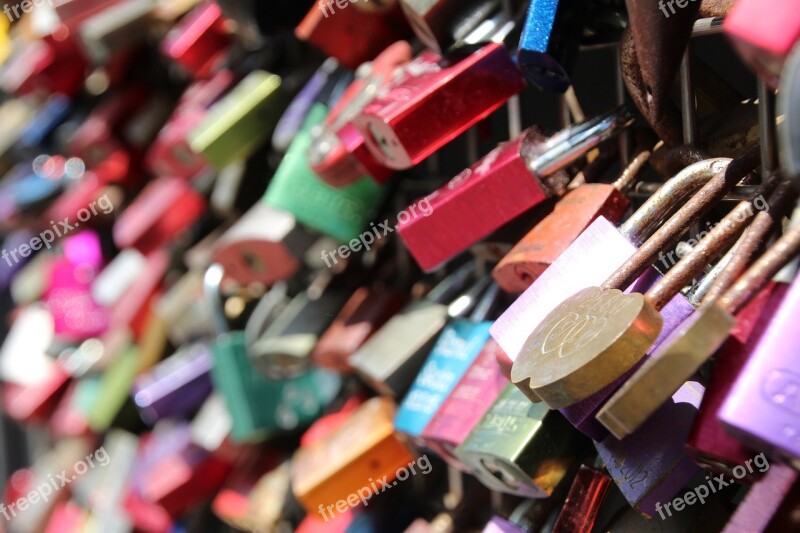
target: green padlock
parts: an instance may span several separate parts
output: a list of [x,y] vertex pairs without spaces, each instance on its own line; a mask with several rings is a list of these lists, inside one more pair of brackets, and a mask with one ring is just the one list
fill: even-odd
[[276,433],[288,432],[308,426],[323,413],[324,408],[335,398],[341,388],[341,379],[337,374],[319,369],[314,369],[291,379],[273,380],[262,375],[252,364],[247,354],[244,332],[234,332],[219,336],[213,347],[213,359],[212,378],[215,388],[223,397],[232,419],[232,439],[237,442],[261,440]]
[[335,188],[328,185],[317,176],[309,166],[307,152],[312,142],[311,129],[325,120],[328,110],[326,105],[318,102],[313,105],[306,118],[303,126],[295,138],[270,184],[263,199],[268,205],[291,213],[299,222],[334,238],[343,243],[356,239],[369,223],[381,199],[384,190],[367,176],[345,187]]
[[123,408],[126,402],[130,397],[130,391],[137,373],[139,362],[138,351],[137,347],[132,345],[122,352],[110,365],[103,374],[100,383],[88,420],[90,428],[98,434],[108,430],[114,420]]

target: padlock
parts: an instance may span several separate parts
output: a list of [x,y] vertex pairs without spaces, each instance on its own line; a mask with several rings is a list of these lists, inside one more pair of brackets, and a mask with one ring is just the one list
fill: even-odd
[[121,352],[106,370],[102,376],[96,398],[88,417],[89,426],[95,432],[102,432],[107,431],[114,421],[123,410],[123,406],[129,401],[130,390],[136,376],[138,365],[138,352],[135,346],[130,346]]
[[[277,450],[268,450],[264,453],[245,453],[237,459],[233,471],[223,486],[215,496],[211,504],[211,508],[215,515],[229,525],[241,529],[247,529],[250,521],[249,496],[261,478],[280,467],[282,454]],[[272,507],[278,507],[274,503]]]
[[547,498],[563,480],[571,466],[579,457],[587,442],[559,413],[542,404],[532,405],[517,388],[509,384],[455,452],[456,457],[469,466],[473,474],[484,484],[492,490],[532,498]]
[[457,301],[449,307],[444,303],[455,297],[454,292],[464,285],[471,276],[474,266],[471,262],[458,269],[433,289],[424,299],[413,301],[394,316],[368,340],[362,346],[349,360],[349,364],[362,379],[375,390],[384,395],[398,397],[406,392],[423,364],[436,339],[452,316],[469,310],[476,298],[475,294],[466,293],[467,306]]
[[786,64],[782,74],[782,89],[778,92],[777,103],[777,114],[783,118],[778,122],[777,129],[781,167],[788,178],[794,179],[796,183],[800,180],[800,152],[797,148],[800,143],[800,115],[797,111],[800,97],[800,47],[795,47]]
[[150,305],[160,292],[163,280],[168,270],[170,263],[170,255],[164,250],[158,250],[146,255],[146,266],[140,271],[140,275],[125,295],[111,309],[109,331],[129,329],[135,339],[143,339],[147,324],[147,320],[150,315]]
[[311,353],[320,337],[329,326],[351,296],[350,292],[343,288],[327,287],[321,295],[313,295],[307,290],[294,297],[272,320],[263,332],[248,345],[248,352],[256,368],[265,375],[275,380],[298,376],[308,370],[311,365]]
[[[432,208],[421,211],[410,209],[410,218],[401,222],[397,230],[421,267],[428,272],[531,208],[562,192],[570,179],[562,169],[584,153],[630,124],[632,119],[628,109],[620,108],[580,125],[569,128],[547,139],[535,128],[529,129],[516,139],[500,146],[438,190],[412,205],[427,202]],[[477,211],[465,209],[465,205],[474,205],[488,194],[493,198],[495,208]]]
[[[713,472],[731,475],[734,468],[755,456],[757,452],[727,434],[717,419],[717,413],[733,385],[781,303],[788,288],[788,284],[772,282],[736,315],[737,323],[730,337],[718,352],[716,365],[707,385],[699,411],[685,446],[688,454],[702,467]],[[754,481],[761,474],[755,471],[742,478],[742,482]]]
[[[729,175],[731,182],[744,177],[748,171],[734,168],[727,172],[730,160],[719,159],[698,163],[691,166],[667,183],[652,200],[646,203],[617,231],[603,217],[599,217],[530,288],[526,290],[508,310],[496,320],[491,330],[492,335],[512,360],[516,360],[521,348],[537,324],[559,304],[564,294],[573,294],[594,282],[600,283],[628,260],[637,251],[631,240],[638,246],[672,211],[672,205],[684,202],[699,188],[708,182],[723,186],[725,174]],[[678,234],[683,232],[691,219],[704,213],[703,207],[693,205],[691,211],[684,210],[685,219],[678,229]],[[591,259],[593,268],[589,271],[578,266]],[[726,190],[719,190],[715,198],[720,199]],[[607,236],[599,237],[607,232]]]
[[283,109],[286,97],[280,77],[262,70],[255,70],[250,73],[225,96],[211,107],[201,123],[188,133],[189,145],[194,152],[202,154],[212,166],[220,170],[235,161],[247,159],[270,137]]
[[311,354],[311,358],[318,366],[343,373],[353,372],[347,360],[362,347],[366,341],[406,304],[408,298],[403,292],[387,287],[360,287],[352,295],[342,308],[330,326],[319,339]]
[[146,41],[147,33],[153,22],[154,3],[150,0],[122,0],[83,21],[78,32],[83,48],[94,64],[99,65],[106,64],[116,53],[140,46]]
[[[399,406],[395,420],[395,429],[417,444],[422,445],[421,434],[457,384],[469,369],[489,339],[490,316],[493,305],[499,294],[499,286],[492,284],[475,307],[468,319],[458,319],[451,322],[443,329],[409,391]],[[489,277],[484,277],[476,284],[480,289],[489,286]]]
[[172,28],[161,44],[162,53],[182,67],[184,71],[196,78],[202,78],[210,76],[225,60],[232,44],[232,37],[228,29],[229,21],[223,16],[221,8],[215,3],[209,2],[203,2],[195,8],[181,20],[179,24]]
[[542,90],[563,93],[571,86],[571,76],[578,50],[579,41],[586,19],[587,10],[585,5],[573,0],[561,0],[556,2],[539,0],[531,0],[518,49],[518,59],[520,67],[528,82]]
[[628,209],[630,202],[624,194],[625,190],[635,179],[639,171],[649,158],[650,150],[642,150],[633,160],[620,177],[612,185],[596,183],[585,184],[567,193],[556,205],[553,211],[534,227],[503,259],[494,269],[493,276],[496,282],[507,292],[518,293],[527,289],[594,220],[600,216],[613,223],[617,223]]
[[414,166],[494,111],[506,101],[524,88],[524,80],[502,44],[492,43],[470,53],[468,49],[442,57],[426,51],[407,65],[405,74],[382,95],[372,101],[353,121],[376,160],[389,168],[401,170]]
[[311,108],[301,131],[296,137],[271,181],[264,197],[264,202],[272,207],[289,212],[301,223],[344,243],[354,241],[367,225],[384,191],[367,176],[345,187],[335,188],[328,185],[318,178],[309,167],[306,153],[312,141],[310,130],[322,122],[328,112],[325,103],[316,103]]
[[145,156],[145,163],[149,171],[157,176],[177,176],[188,180],[197,176],[208,168],[208,163],[202,154],[197,154],[189,147],[187,135],[202,122],[210,106],[220,98],[235,82],[234,74],[227,70],[222,70],[207,80],[197,81],[184,92],[173,114],[148,149]]
[[700,470],[685,453],[683,446],[704,391],[703,385],[693,380],[685,383],[661,409],[658,413],[638,430],[621,441],[610,435],[600,443],[594,443],[599,454],[614,481],[628,502],[639,512],[649,517],[656,517],[659,502],[668,502]]
[[24,47],[3,65],[1,89],[8,93],[20,95],[33,93],[62,94],[70,98],[75,97],[81,89],[88,72],[89,64],[74,35],[64,35],[57,32],[40,39],[29,42]]
[[208,346],[204,344],[194,344],[179,351],[159,364],[149,372],[138,377],[133,384],[132,393],[135,402],[146,422],[152,424],[163,418],[177,418],[192,412],[201,405],[211,392],[212,387],[210,375],[212,360]]
[[[663,329],[663,319],[658,312],[679,294],[680,290],[706,267],[708,258],[716,257],[730,247],[754,216],[753,201],[740,204],[662,279],[645,294],[624,294],[619,290],[647,269],[648,265],[639,262],[643,252],[655,242],[653,238],[632,258],[600,287],[591,287],[574,294],[548,316],[531,334],[512,370],[512,380],[534,401],[544,401],[554,408],[566,407],[590,396],[617,380],[639,362],[652,348]],[[669,226],[676,223],[674,217],[655,236],[656,241],[662,233],[674,241],[674,235],[669,235]],[[771,180],[760,188],[761,194],[769,194],[777,180]],[[686,205],[704,202],[702,191]],[[708,191],[714,188],[713,180],[703,190]],[[558,353],[558,369],[552,366]],[[590,317],[582,322],[575,317]],[[677,225],[684,226],[685,221],[678,221]],[[681,208],[679,218],[686,208]]]
[[94,387],[87,387],[85,383],[95,384],[99,382],[94,376],[82,378],[69,383],[48,421],[48,426],[54,437],[61,439],[86,436],[90,434],[86,409],[81,409],[87,404],[91,404],[93,400],[86,397],[98,389]]
[[310,447],[297,450],[292,461],[292,491],[308,513],[324,512],[326,508],[330,511],[336,503],[379,480],[386,486],[394,481],[400,468],[408,466],[414,458],[394,432],[392,421],[395,413],[395,406],[392,398],[372,398],[365,403],[336,431]]
[[444,53],[454,45],[458,43],[500,8],[500,2],[496,0],[471,0],[464,2],[448,0],[425,1],[417,0],[399,0],[408,21],[417,36],[428,49],[440,54]]
[[82,22],[94,15],[112,6],[121,0],[53,0],[53,6],[58,17],[63,24],[67,26],[70,32],[75,32],[79,27]]
[[800,283],[798,277],[792,285],[752,354],[733,385],[717,415],[726,431],[753,448],[786,457],[793,462],[800,454],[795,427],[796,410],[794,396],[794,388],[797,378],[796,364],[789,355],[796,331],[790,325],[796,312]]
[[343,186],[357,181],[367,175],[380,184],[384,183],[394,174],[394,170],[386,167],[378,162],[368,149],[364,137],[350,121],[371,101],[373,97],[392,83],[396,72],[413,58],[411,47],[406,41],[400,41],[390,46],[371,62],[360,67],[356,78],[333,107],[321,126],[312,132],[313,140],[308,153],[309,162],[313,171],[324,181],[333,186]]
[[[748,270],[735,284],[733,279],[726,283],[730,288],[717,298],[706,298],[701,309],[669,335],[645,362],[608,401],[596,416],[618,439],[634,431],[650,416],[721,347],[735,325],[735,314],[786,264],[800,251],[800,229],[786,235]],[[748,211],[752,211],[752,202],[742,202],[694,250],[672,269],[663,282],[668,281],[672,274],[684,268],[697,249],[704,249],[703,243],[720,238],[740,218],[745,218]],[[753,242],[752,249],[756,248],[769,231],[774,219],[768,212],[760,212],[754,224],[760,224],[765,220],[767,226],[764,230],[754,225],[748,236]],[[789,182],[783,182],[769,200],[773,209],[786,196],[793,198]],[[747,245],[743,244],[739,247],[744,250]]]
[[601,471],[582,464],[574,479],[563,508],[559,514],[553,529],[553,533],[590,533],[595,526],[598,514],[607,494],[611,484],[611,480],[608,475]]
[[65,121],[72,111],[73,106],[69,98],[61,94],[55,94],[49,97],[37,114],[28,124],[18,140],[16,147],[26,158],[29,154],[33,157],[40,154],[43,147],[52,147],[51,137],[56,128]]
[[0,403],[5,414],[18,421],[27,423],[36,422],[44,422],[49,420],[69,385],[71,376],[66,370],[56,363],[45,379],[34,385],[23,385],[11,382],[7,382],[0,393]]
[[725,526],[724,533],[743,533],[753,531],[765,532],[790,531],[797,527],[798,521],[796,514],[798,483],[798,474],[796,470],[787,465],[775,464],[770,466],[763,480],[755,484],[739,504],[730,520]]
[[113,231],[115,244],[120,248],[135,248],[146,255],[174,240],[199,219],[206,209],[206,200],[183,179],[163,177],[149,183],[136,199],[123,213],[114,226]]
[[501,350],[493,339],[489,338],[472,364],[450,394],[435,413],[421,435],[426,447],[434,450],[451,465],[466,471],[466,466],[455,457],[454,450],[463,443],[472,429],[486,413],[509,382],[507,378],[503,375],[497,362],[497,353]]
[[779,87],[782,66],[800,37],[800,15],[792,2],[784,0],[773,0],[768,4],[745,1],[737,2],[724,21],[725,32],[742,59],[752,69],[774,89]]
[[226,278],[244,286],[253,283],[263,283],[266,287],[277,281],[287,279],[298,271],[305,253],[317,239],[288,212],[273,208],[263,202],[259,202],[247,212],[213,244],[213,260],[224,267]]
[[327,56],[334,58],[346,67],[355,70],[362,64],[373,59],[383,50],[393,42],[407,38],[411,32],[407,22],[402,13],[398,0],[377,1],[373,0],[365,0],[365,3],[323,2],[313,6],[295,30],[295,36],[319,49]]

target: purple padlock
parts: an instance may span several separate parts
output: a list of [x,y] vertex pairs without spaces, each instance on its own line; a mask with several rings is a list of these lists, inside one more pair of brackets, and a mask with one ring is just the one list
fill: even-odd
[[668,502],[700,470],[683,448],[701,401],[704,389],[700,382],[690,381],[684,384],[660,410],[635,432],[620,441],[610,435],[601,443],[596,443],[596,447],[612,478],[629,503],[642,513],[651,517],[655,516],[660,503]]
[[195,344],[184,349],[163,361],[147,373],[137,378],[133,387],[133,397],[144,421],[151,424],[165,418],[184,416],[197,409],[210,394],[212,390],[210,372],[213,362],[208,345],[202,344]]
[[780,307],[727,396],[718,413],[718,418],[727,432],[756,449],[783,455],[794,462],[800,457],[800,360],[797,355],[800,344],[800,330],[797,326],[797,318],[800,311],[800,276],[791,285]]

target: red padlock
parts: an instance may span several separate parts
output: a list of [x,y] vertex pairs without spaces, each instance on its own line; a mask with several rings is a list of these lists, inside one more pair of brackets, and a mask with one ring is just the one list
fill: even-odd
[[70,98],[76,96],[81,89],[88,73],[89,63],[75,38],[66,31],[59,30],[37,41],[31,42],[19,53],[12,58],[3,68],[0,85],[3,91],[19,95],[38,92],[46,94],[62,94]]
[[203,78],[208,76],[227,58],[232,42],[232,38],[228,29],[228,21],[224,16],[218,4],[211,2],[204,2],[192,11],[176,26],[169,33],[161,45],[161,50],[163,54],[176,62],[188,73],[196,78]]
[[[361,3],[340,1],[315,4],[294,31],[298,39],[309,42],[350,69],[356,70],[361,64],[371,60],[393,42],[409,37],[412,32],[397,0],[366,0]],[[343,3],[346,8],[340,8]]]
[[461,51],[442,57],[427,50],[406,66],[406,74],[383,95],[371,102],[353,122],[365,139],[369,149],[377,160],[388,167],[400,170],[416,165],[479,121],[486,117],[526,86],[523,78],[504,45],[492,42],[473,52]]

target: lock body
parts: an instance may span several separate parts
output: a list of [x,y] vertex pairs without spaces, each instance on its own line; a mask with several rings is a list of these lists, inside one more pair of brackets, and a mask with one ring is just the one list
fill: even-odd
[[[263,376],[255,369],[246,352],[243,332],[237,332],[219,337],[212,349],[214,364],[211,374],[215,389],[223,396],[233,422],[231,435],[234,440],[239,442],[260,440],[269,435],[294,430],[309,424],[320,415],[325,407],[338,393],[341,383],[341,378],[326,371],[313,370],[292,379],[272,380]],[[274,406],[266,410],[265,405]]]
[[[537,129],[531,128],[518,138],[500,146],[438,190],[413,204],[408,210],[411,219],[401,221],[398,227],[399,234],[421,267],[427,271],[432,270],[529,209],[545,201],[565,187],[568,179],[563,173],[545,181],[532,174],[522,156],[527,147],[543,143],[546,139]],[[492,204],[478,211],[469,206],[479,205],[487,197],[493,198]]]
[[409,464],[414,458],[394,432],[392,421],[395,414],[395,406],[392,399],[383,397],[372,399],[361,405],[343,425],[308,448],[301,448],[294,456],[292,463],[292,489],[295,496],[309,513],[317,513],[320,509],[332,505],[365,487],[370,487],[370,480],[381,480],[389,484],[396,478],[397,470]]
[[590,532],[594,529],[597,518],[612,482],[611,478],[603,471],[583,465],[581,465],[574,479],[563,508],[559,514],[553,529],[553,533]]
[[463,470],[467,470],[466,466],[455,457],[454,451],[467,437],[472,429],[489,409],[509,382],[502,373],[497,361],[497,352],[501,349],[493,339],[489,339],[484,345],[477,357],[461,379],[433,416],[422,432],[421,436],[426,446],[434,450],[452,465]]
[[360,349],[368,339],[405,305],[407,297],[404,293],[390,289],[361,287],[357,289],[343,307],[331,325],[320,338],[313,350],[311,357],[317,365],[342,373],[352,373],[348,358]]
[[391,319],[368,340],[349,360],[350,365],[365,382],[381,394],[396,397],[402,396],[409,388],[438,336],[448,321],[447,306],[422,300],[411,303]]
[[798,415],[796,392],[799,372],[796,355],[796,348],[799,337],[797,328],[793,326],[800,303],[800,280],[795,280],[792,284],[775,315],[727,396],[717,415],[726,431],[745,443],[757,449],[782,455],[793,461],[800,456],[800,441],[795,437]]
[[188,134],[189,145],[194,152],[203,154],[210,164],[220,170],[234,161],[246,159],[270,138],[284,107],[286,96],[282,90],[280,77],[265,71],[256,70],[250,73],[224,97],[211,107],[201,123]]
[[550,410],[545,404],[532,404],[514,385],[508,385],[489,410],[481,419],[464,442],[455,451],[455,455],[464,462],[481,482],[492,490],[532,498],[546,498],[551,495],[578,457],[586,442],[558,412]]
[[[765,331],[780,306],[788,288],[786,284],[773,282],[767,287],[736,315],[737,323],[730,337],[717,354],[717,363],[709,381],[698,414],[686,443],[686,450],[702,468],[716,472],[731,475],[732,469],[745,463],[749,459],[757,454],[754,450],[726,433],[717,418],[717,413],[725,400]],[[758,477],[759,473],[749,473],[743,480],[752,480]]]
[[527,289],[569,246],[596,219],[601,216],[613,223],[618,223],[628,208],[629,202],[626,196],[609,184],[586,184],[571,191],[556,203],[554,210],[533,228],[503,259],[494,269],[493,278],[507,292],[520,293]]
[[524,88],[524,82],[503,44],[491,43],[467,55],[453,55],[443,58],[425,51],[406,67],[406,74],[390,87],[386,94],[373,100],[352,122],[363,135],[369,149],[377,160],[388,167],[400,170],[414,166],[500,107],[504,102]]
[[684,444],[704,391],[704,387],[697,382],[689,381],[673,396],[672,401],[665,404],[645,425],[621,441],[610,435],[602,442],[595,445],[612,478],[628,502],[640,512],[650,517],[656,516],[656,503],[670,501],[699,470],[684,449]]
[[467,35],[498,9],[500,3],[496,0],[467,0],[463,1],[453,0],[399,0],[408,21],[417,36],[425,45],[429,49],[437,53],[443,53]]
[[163,418],[177,418],[190,413],[201,405],[204,400],[210,395],[212,388],[210,373],[213,361],[208,346],[201,344],[195,344],[175,354],[159,364],[148,373],[137,377],[132,390],[132,394],[144,420],[152,425]]
[[459,381],[471,366],[488,340],[490,322],[475,323],[468,320],[458,319],[447,325],[442,332],[398,410],[395,420],[395,428],[416,442],[422,443],[421,434]]
[[379,2],[367,2],[365,8],[361,3],[325,2],[313,5],[306,16],[294,31],[297,38],[307,42],[319,49],[327,56],[334,58],[346,67],[355,70],[362,64],[373,59],[388,46],[397,41],[407,38],[411,32],[407,22],[402,13],[398,0],[390,0]]
[[328,111],[325,105],[318,103],[312,106],[301,131],[295,138],[266,192],[264,200],[268,205],[291,213],[300,222],[341,242],[348,242],[356,238],[367,225],[382,195],[382,189],[367,177],[344,187],[336,188],[329,186],[317,177],[310,168],[306,154],[312,142],[310,130],[323,121]]
[[519,65],[529,83],[543,90],[564,93],[571,84],[570,76],[577,54],[580,37],[585,21],[587,11],[586,6],[577,0],[532,0],[527,15],[526,21],[519,45],[518,54]]
[[226,279],[232,280],[243,286],[258,282],[269,286],[276,281],[289,278],[300,268],[302,256],[317,238],[298,223],[292,215],[284,211],[272,208],[261,201],[246,213],[214,244],[212,253],[215,262],[224,267]]
[[135,248],[144,254],[148,254],[173,240],[190,228],[206,210],[206,200],[183,179],[163,177],[151,182],[119,218],[113,229],[115,244],[120,248]]
[[187,15],[180,23],[171,30],[161,45],[162,53],[177,63],[188,73],[193,77],[200,78],[210,75],[216,67],[225,60],[232,42],[231,36],[227,29],[227,21],[223,15],[221,9],[216,3],[204,2]]
[[775,89],[779,86],[782,67],[787,57],[800,38],[800,15],[795,4],[789,0],[773,0],[768,5],[750,0],[737,2],[725,19],[724,26],[726,33],[744,61]]

